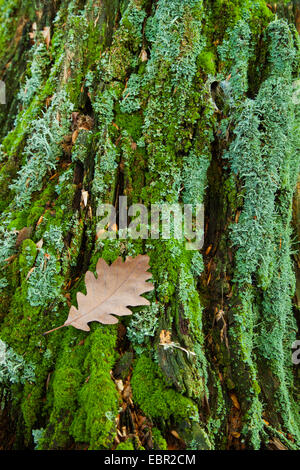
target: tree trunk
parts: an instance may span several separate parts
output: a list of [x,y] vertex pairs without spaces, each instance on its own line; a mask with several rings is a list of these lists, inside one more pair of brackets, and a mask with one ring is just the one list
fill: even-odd
[[[284,6],[279,2],[227,0],[0,0],[0,77],[6,84],[6,105],[0,105],[1,133],[0,162],[0,297],[0,449],[285,449],[300,448],[300,427],[297,391],[300,370],[292,363],[292,345],[296,339],[299,304],[295,295],[295,271],[300,261],[295,259],[296,230],[292,229],[293,203],[299,164],[299,0]],[[116,325],[92,324],[89,334],[69,326],[43,337],[43,333],[64,323],[79,291],[85,293],[84,274],[95,269],[99,257],[111,264],[116,258],[149,254],[155,290],[147,295],[151,307],[137,307]],[[97,237],[97,207],[105,202],[119,210],[119,195],[128,197],[128,205],[142,203],[149,209],[157,203],[205,204],[205,241],[202,251],[187,250],[183,240],[140,240]],[[162,335],[167,335],[168,345],[161,344]],[[295,221],[299,202],[295,197]]]

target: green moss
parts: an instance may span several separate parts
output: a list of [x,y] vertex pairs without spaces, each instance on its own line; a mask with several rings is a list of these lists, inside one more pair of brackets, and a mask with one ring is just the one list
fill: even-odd
[[134,398],[145,414],[159,422],[162,420],[169,420],[172,418],[177,422],[185,418],[192,419],[197,419],[198,413],[197,407],[193,401],[183,396],[174,390],[166,386],[157,366],[148,356],[143,354],[137,361],[134,370],[131,382]]
[[22,281],[24,281],[25,280],[30,269],[33,266],[36,259],[37,253],[37,249],[36,244],[31,240],[29,239],[24,241],[22,244],[22,251],[19,257],[19,267]]
[[216,72],[216,59],[214,51],[209,50],[205,50],[199,55],[198,60],[198,65],[206,74],[215,76]]
[[118,451],[135,450],[134,446],[131,441],[128,440],[128,441],[120,443],[117,447],[116,450]]
[[124,113],[118,112],[118,105],[116,108],[116,115],[115,122],[121,130],[126,129],[126,131],[132,138],[134,142],[138,142],[141,136],[142,132],[143,119],[141,114],[135,113]]
[[154,450],[168,450],[167,447],[167,443],[165,439],[163,437],[159,429],[157,428],[153,428],[152,431],[153,446]]
[[38,421],[41,407],[40,403],[43,397],[43,388],[38,384],[36,385],[26,384],[24,388],[24,397],[22,401],[21,408],[22,413],[24,421],[26,431],[25,436],[25,441],[28,445],[31,440],[31,432],[34,426]]
[[108,328],[104,326],[94,327],[94,331],[86,341],[90,349],[84,361],[84,371],[87,377],[85,382],[78,394],[79,408],[76,414],[70,430],[71,434],[77,442],[88,442],[92,450],[106,449],[110,448],[116,434],[116,428],[115,419],[118,412],[119,400],[117,391],[113,382],[111,379],[110,374],[117,356],[115,352],[116,334],[116,328],[113,326]]

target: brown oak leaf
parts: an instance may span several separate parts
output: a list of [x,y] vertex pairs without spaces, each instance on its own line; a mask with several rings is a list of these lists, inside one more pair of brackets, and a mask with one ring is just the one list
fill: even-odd
[[140,295],[153,290],[153,284],[145,282],[153,276],[148,271],[149,267],[149,257],[145,255],[140,255],[135,258],[127,257],[125,262],[119,257],[110,267],[103,259],[99,259],[96,267],[97,279],[91,271],[88,271],[85,276],[87,295],[79,292],[77,295],[78,309],[72,305],[69,316],[64,325],[47,332],[46,334],[66,326],[71,326],[84,331],[91,331],[88,323],[95,321],[105,324],[115,324],[119,321],[114,315],[121,316],[130,315],[133,313],[126,307],[131,306],[136,306],[149,305],[149,301]]

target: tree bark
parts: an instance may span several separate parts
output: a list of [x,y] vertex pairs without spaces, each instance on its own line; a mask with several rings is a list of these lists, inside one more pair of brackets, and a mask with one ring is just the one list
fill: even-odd
[[[295,273],[299,271],[299,258],[295,253],[299,200],[295,193],[299,164],[299,2],[248,2],[236,0],[67,0],[28,1],[12,0],[0,3],[0,79],[5,82],[7,105],[0,105],[1,134],[0,161],[0,399],[0,449],[194,449],[299,449],[300,427],[298,402],[299,369],[292,361],[292,347],[299,329],[299,304]],[[92,324],[89,334],[69,326],[43,337],[43,333],[64,323],[78,292],[85,292],[84,275],[95,268],[99,257],[111,264],[116,258],[149,254],[155,290],[146,295],[152,305],[133,309],[133,316],[123,318],[118,325]],[[187,251],[185,242],[175,240],[123,240],[118,238],[103,240],[97,236],[98,204],[112,204],[119,212],[119,195],[128,197],[128,205],[142,203],[150,210],[152,204],[167,203],[205,204],[205,241],[202,251]],[[167,348],[161,344],[162,333],[171,338]]]

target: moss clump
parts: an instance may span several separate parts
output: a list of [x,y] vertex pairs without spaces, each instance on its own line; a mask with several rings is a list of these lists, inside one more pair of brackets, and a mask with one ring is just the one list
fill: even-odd
[[157,428],[153,428],[152,431],[153,446],[154,450],[168,450],[167,447],[167,443],[165,439],[163,437],[159,429]]
[[133,443],[129,440],[128,441],[120,443],[117,447],[116,450],[118,451],[135,450]]
[[115,350],[116,336],[116,327],[107,328],[104,326],[94,327],[94,331],[86,341],[87,345],[90,349],[85,359],[83,372],[86,376],[86,380],[78,394],[78,398],[79,408],[76,413],[70,431],[76,442],[89,442],[90,449],[97,450],[110,448],[116,434],[116,428],[115,419],[118,412],[119,404],[118,394],[114,384],[111,378],[110,373],[117,357]]
[[145,414],[151,418],[158,422],[164,421],[168,421],[172,418],[176,423],[184,418],[197,420],[198,412],[197,407],[193,401],[184,396],[172,389],[167,387],[160,371],[155,363],[147,355],[143,354],[137,361],[134,370],[131,383],[133,391],[134,398]]

